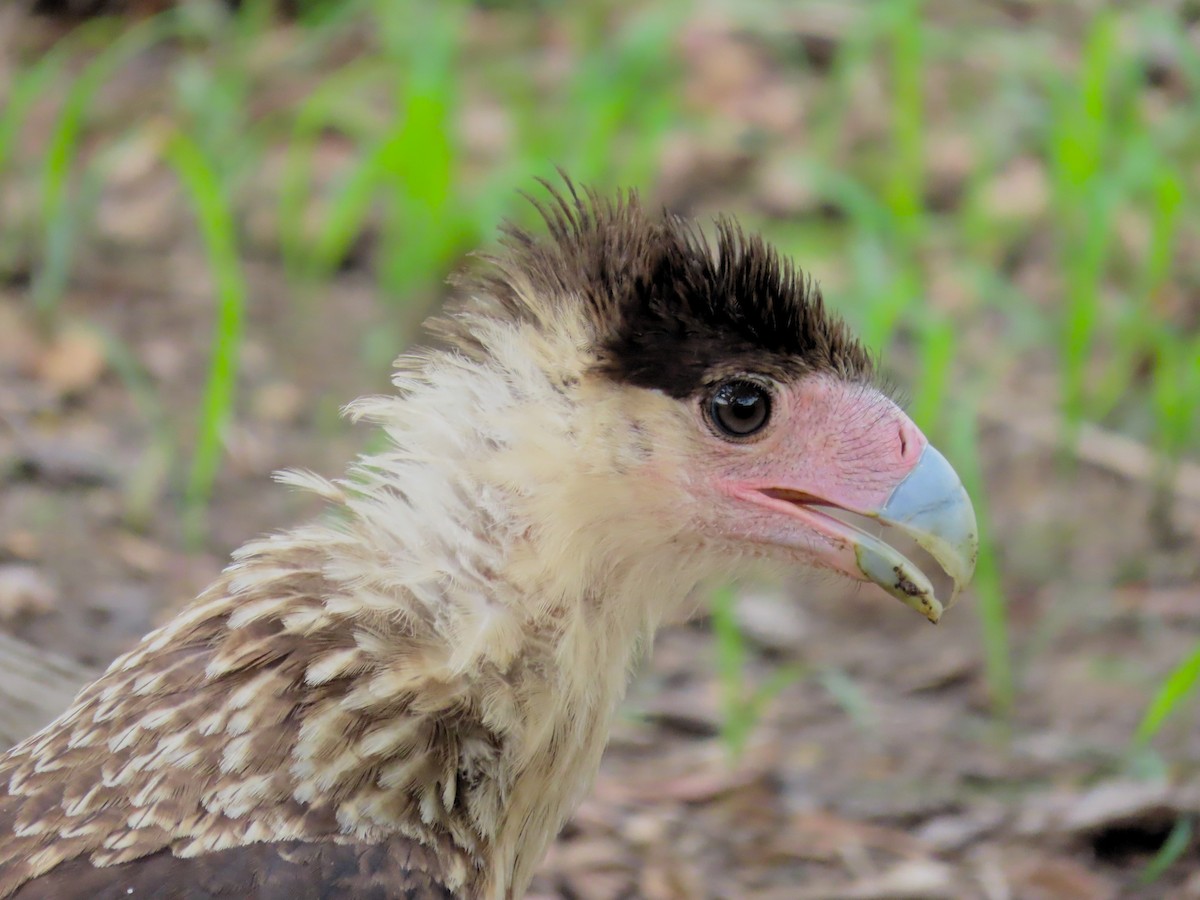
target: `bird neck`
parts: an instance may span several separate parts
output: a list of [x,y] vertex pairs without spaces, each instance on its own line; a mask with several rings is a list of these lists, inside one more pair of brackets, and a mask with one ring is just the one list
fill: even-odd
[[[361,461],[348,480],[336,486],[298,475],[289,479],[327,494],[348,514],[339,524],[305,537],[325,555],[321,573],[332,585],[322,613],[339,619],[338,630],[353,633],[355,651],[335,654],[329,666],[357,673],[338,702],[340,710],[392,719],[392,726],[338,720],[340,729],[396,734],[394,745],[379,737],[363,767],[376,774],[394,764],[411,770],[414,743],[435,760],[422,785],[407,773],[387,780],[393,798],[369,803],[394,812],[375,821],[428,842],[450,836],[480,880],[470,882],[470,896],[501,898],[521,895],[545,849],[592,783],[634,660],[675,600],[681,600],[701,574],[682,547],[667,555],[652,552],[663,540],[630,531],[630,506],[643,500],[617,473],[644,454],[619,442],[605,418],[581,420],[572,404],[537,377],[490,377],[445,362],[439,371],[422,368],[404,396],[361,403],[357,412],[382,424],[392,438],[390,449]],[[351,797],[358,822],[363,820],[364,800]],[[427,783],[444,785],[441,794],[429,794]],[[316,680],[326,677],[321,660],[316,660]]]

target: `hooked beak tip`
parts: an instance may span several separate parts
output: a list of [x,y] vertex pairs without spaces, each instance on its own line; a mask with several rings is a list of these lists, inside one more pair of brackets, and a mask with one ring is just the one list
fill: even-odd
[[935,622],[939,619],[944,609],[952,605],[973,574],[978,553],[978,528],[973,506],[957,474],[944,456],[931,445],[926,445],[918,462],[894,490],[876,516],[880,521],[897,529],[911,538],[934,558],[954,583],[954,591],[945,606],[939,601],[927,576],[909,560],[886,544],[875,544],[858,548],[858,567],[867,578]]

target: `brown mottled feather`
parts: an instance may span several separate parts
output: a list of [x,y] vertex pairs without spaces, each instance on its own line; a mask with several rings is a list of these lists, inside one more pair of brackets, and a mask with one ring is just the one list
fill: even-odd
[[[311,876],[321,860],[348,858],[335,842],[354,841],[338,821],[354,804],[379,803],[386,793],[388,810],[399,818],[410,815],[428,789],[423,776],[442,783],[457,739],[472,730],[461,716],[421,697],[422,714],[412,715],[413,695],[392,695],[346,707],[347,695],[380,664],[364,656],[343,673],[309,684],[314,663],[354,648],[354,625],[336,617],[306,619],[306,634],[287,621],[340,591],[302,570],[273,572],[265,598],[288,597],[290,602],[239,625],[230,616],[261,597],[262,588],[238,591],[224,578],[206,596],[228,592],[238,603],[212,603],[210,612],[175,621],[165,642],[153,635],[81,693],[71,711],[52,726],[12,750],[0,763],[0,778],[9,786],[0,808],[0,897],[33,877],[19,896],[40,896],[41,883],[99,885],[120,871],[137,878],[156,878],[174,865],[197,874],[208,870],[176,855],[200,854],[196,860],[232,852],[228,847],[276,838],[299,838],[324,848],[303,866]],[[434,810],[428,823],[415,816],[410,835],[395,845],[447,861],[462,853],[438,833],[446,829]],[[380,723],[407,717],[414,721],[403,746],[380,745],[369,760],[348,753]],[[422,743],[420,764],[389,793],[378,786],[379,773],[414,753],[413,740]],[[279,567],[279,558],[248,559],[238,576],[250,581],[256,562]],[[233,854],[252,868],[276,857]],[[391,856],[376,853],[379,866],[396,868]],[[56,887],[44,896],[75,896]],[[277,896],[233,892],[213,896]],[[292,546],[293,565],[306,557]],[[367,843],[351,842],[363,854]]]

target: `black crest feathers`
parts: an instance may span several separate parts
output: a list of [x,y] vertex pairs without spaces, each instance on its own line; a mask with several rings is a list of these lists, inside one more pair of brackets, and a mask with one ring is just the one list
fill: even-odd
[[687,397],[731,373],[755,373],[786,380],[809,372],[828,371],[850,378],[869,377],[870,357],[839,318],[828,313],[816,284],[757,235],[745,233],[731,217],[718,219],[714,241],[705,237],[694,223],[670,214],[647,215],[633,191],[608,199],[565,180],[562,191],[543,181],[548,200],[531,199],[549,231],[548,240],[511,224],[505,227],[506,255],[493,259],[494,269],[483,277],[485,292],[514,318],[550,321],[552,312],[565,304],[580,304],[595,333],[596,368],[616,381],[657,389],[677,398]]

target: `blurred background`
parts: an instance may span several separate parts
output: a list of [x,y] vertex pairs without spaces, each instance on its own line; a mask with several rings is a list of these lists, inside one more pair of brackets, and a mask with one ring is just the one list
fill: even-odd
[[373,437],[338,418],[342,403],[387,388],[389,363],[446,295],[445,279],[472,249],[493,247],[501,219],[533,220],[520,194],[561,169],[601,190],[635,186],[649,203],[705,220],[729,211],[794,257],[878,354],[900,400],[966,478],[985,532],[976,584],[936,630],[881,593],[828,581],[722,590],[703,621],[666,630],[631,693],[596,789],[549,856],[533,893],[539,898],[1021,898],[1200,897],[1200,452],[1200,220],[1192,212],[1200,199],[1200,3],[1022,0],[762,0],[537,2],[12,0],[0,10],[0,627],[0,731],[11,742],[57,713],[76,685],[201,590],[243,540],[315,513],[311,501],[270,484],[272,470],[294,465],[333,475]]

